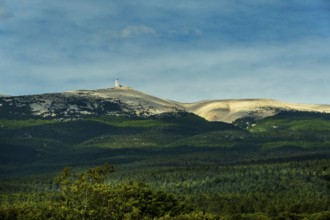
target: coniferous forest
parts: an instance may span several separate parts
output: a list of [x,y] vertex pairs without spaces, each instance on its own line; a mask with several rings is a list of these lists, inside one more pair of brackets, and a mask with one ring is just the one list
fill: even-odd
[[145,118],[101,116],[68,121],[34,118],[1,118],[0,139],[1,152],[0,181],[0,219],[317,219],[321,220],[330,219],[330,119],[328,114],[312,113],[284,112],[255,122],[250,118],[243,118],[231,124],[216,122],[209,122],[195,115],[183,112],[179,116],[167,115]]

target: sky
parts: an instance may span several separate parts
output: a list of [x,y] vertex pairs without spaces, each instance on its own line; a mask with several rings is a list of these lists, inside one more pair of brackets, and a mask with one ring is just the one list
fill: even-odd
[[82,89],[96,89],[113,87],[115,78],[119,78],[122,84],[158,97],[184,102],[191,102],[208,99],[269,98],[290,102],[301,103],[330,104],[330,0],[179,0],[15,0],[0,0],[0,93],[10,95],[22,95],[59,92]]

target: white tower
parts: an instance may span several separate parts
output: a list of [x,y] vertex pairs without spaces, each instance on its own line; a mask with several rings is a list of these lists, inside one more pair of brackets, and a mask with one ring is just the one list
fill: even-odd
[[120,83],[118,77],[115,81],[115,87],[118,88],[120,87]]

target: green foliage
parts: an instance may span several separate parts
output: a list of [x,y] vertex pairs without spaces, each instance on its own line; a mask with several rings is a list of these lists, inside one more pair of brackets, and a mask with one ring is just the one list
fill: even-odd
[[300,131],[310,130],[315,131],[329,131],[330,129],[330,121],[322,119],[302,119],[298,120],[288,119],[280,119],[268,118],[256,123],[256,126],[250,128],[251,133],[252,132],[272,132],[277,130],[281,130]]
[[114,126],[123,128],[127,127],[134,128],[160,128],[167,127],[176,125],[172,123],[168,123],[164,121],[154,119],[136,118],[130,118],[122,116],[116,116],[118,117],[110,116],[100,116],[100,117],[88,119],[90,120],[108,124]]
[[174,216],[190,211],[182,202],[180,202],[171,195],[166,194],[162,192],[153,192],[147,185],[140,183],[135,183],[121,184],[116,186],[112,186],[105,183],[108,174],[114,171],[112,166],[106,165],[104,166],[90,169],[83,173],[78,175],[72,175],[70,169],[65,169],[60,175],[55,178],[55,182],[59,185],[63,199],[61,206],[61,210],[64,214],[65,219],[77,218],[82,219],[117,219],[151,217],[149,218],[164,216]]
[[324,148],[329,148],[330,144],[330,139],[329,141],[319,142],[315,142],[297,141],[279,141],[269,142],[262,145],[262,148],[265,149],[270,150],[268,149],[287,148],[292,148],[290,149],[299,148],[307,149]]
[[[293,216],[298,219],[327,219],[330,206],[329,189],[330,183],[325,177],[329,172],[329,160],[308,160],[310,161],[282,162],[264,164],[208,165],[194,164],[184,167],[172,167],[150,166],[137,163],[133,165],[128,165],[113,173],[113,167],[108,165],[89,169],[85,172],[77,173],[68,168],[55,178],[57,190],[50,193],[50,189],[54,189],[46,178],[38,180],[38,177],[33,177],[33,185],[40,187],[33,190],[41,191],[41,183],[49,187],[42,193],[33,193],[29,192],[19,194],[13,193],[0,195],[0,219],[105,219],[203,219],[288,219]],[[2,186],[7,187],[21,179],[15,181],[1,182]],[[28,180],[17,185],[29,184]],[[196,207],[194,212],[190,207]],[[112,178],[107,179],[110,173]],[[128,182],[133,179],[138,181]],[[20,188],[16,189],[20,191],[24,190]],[[153,191],[157,189],[163,191]]]
[[231,148],[236,146],[241,143],[245,140],[248,139],[249,135],[248,133],[240,130],[227,130],[223,131],[214,131],[203,133],[185,138],[181,138],[171,145],[178,146],[203,147],[210,147],[227,148]]
[[[228,147],[233,146],[236,139],[230,137],[239,136],[243,136],[239,133],[246,133],[238,129],[231,125],[223,123],[211,123],[199,117],[189,113],[182,113],[175,116],[165,116],[158,118],[119,117],[102,115],[97,117],[92,117],[85,119],[66,121],[52,120],[30,119],[13,120],[5,119],[0,120],[0,148],[2,161],[6,163],[24,163],[34,161],[48,156],[53,158],[58,156],[64,158],[71,154],[78,154],[74,149],[89,148],[93,153],[97,152],[99,148],[134,148],[169,147],[186,145],[189,146],[215,146]],[[206,142],[204,136],[208,136],[211,140]],[[21,157],[19,156],[21,152],[27,152]]]
[[[117,185],[110,185],[106,183],[108,177],[114,170],[112,166],[109,165],[93,168],[79,174],[73,173],[71,169],[67,168],[60,174],[54,180],[59,188],[59,193],[37,194],[23,194],[17,198],[2,196],[3,202],[0,207],[0,218],[3,219],[117,219],[152,219],[160,217],[172,218],[172,217],[190,213],[192,209],[177,199],[173,195],[158,191],[153,191],[150,187],[145,184],[136,182],[128,183],[124,183]],[[18,204],[16,200],[20,200]]]
[[55,120],[37,119],[15,120],[17,119],[10,120],[8,119],[0,119],[0,126],[2,130],[9,128],[11,129],[18,128],[29,127],[41,125],[53,123],[57,123],[56,122]]

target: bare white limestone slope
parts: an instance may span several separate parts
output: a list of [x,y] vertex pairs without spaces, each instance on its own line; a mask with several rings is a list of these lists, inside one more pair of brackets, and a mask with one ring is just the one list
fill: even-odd
[[270,99],[234,99],[230,100],[218,100],[204,101],[193,103],[188,103],[179,105],[187,111],[194,113],[210,121],[221,121],[230,123],[240,118],[245,117],[251,116],[259,119],[274,115],[279,111],[298,111],[319,112],[330,113],[330,105],[297,104],[292,104]]
[[114,98],[119,100],[134,109],[139,114],[147,109],[152,114],[158,114],[180,110],[191,112],[210,121],[221,121],[230,123],[240,118],[250,116],[259,119],[274,115],[280,111],[298,111],[319,112],[330,113],[330,105],[302,104],[295,104],[283,102],[271,99],[239,99],[217,100],[210,100],[191,103],[182,103],[174,101],[161,99],[127,87],[118,87],[114,88],[95,90],[82,90],[67,92],[86,96],[91,96],[103,98]]
[[[120,86],[113,88],[94,90],[79,90],[62,93],[46,94],[32,96],[10,97],[4,97],[0,98],[5,102],[18,107],[30,106],[34,115],[45,117],[78,117],[82,115],[95,115],[101,110],[107,114],[114,115],[120,115],[131,114],[144,117],[166,113],[170,113],[177,112],[182,110],[193,113],[210,121],[219,121],[231,123],[237,119],[245,117],[251,117],[259,119],[274,115],[281,111],[301,111],[330,113],[330,105],[296,104],[289,103],[268,99],[239,99],[217,100],[209,100],[192,103],[181,103],[169,100],[166,100],[152,96],[125,86]],[[113,103],[121,108],[115,109],[102,108],[106,104]]]
[[94,90],[82,90],[66,92],[68,94],[73,94],[77,95],[95,97],[107,99],[111,98],[116,99],[123,103],[127,105],[139,115],[143,115],[143,112],[148,111],[148,113],[154,115],[169,112],[174,112],[179,110],[183,110],[181,106],[159,98],[155,97],[133,89],[129,87],[122,87]]

